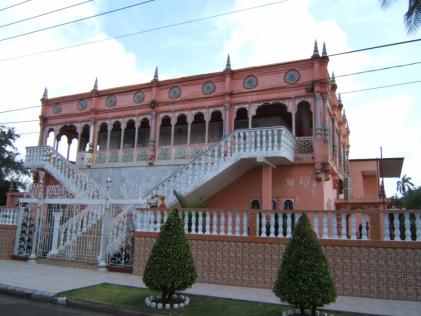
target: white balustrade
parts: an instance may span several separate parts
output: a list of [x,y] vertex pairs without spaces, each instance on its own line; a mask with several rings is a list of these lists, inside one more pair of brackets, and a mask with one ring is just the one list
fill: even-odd
[[3,206],[1,207],[0,208],[0,224],[11,225],[17,225],[18,213],[19,215],[20,210],[19,208],[13,207],[9,207]]
[[159,184],[143,197],[144,201],[148,199],[154,194],[166,196],[166,202],[167,206],[171,206],[177,202],[175,197],[171,194],[170,189],[175,189],[181,194],[186,195],[190,192],[218,174],[240,159],[247,158],[252,158],[263,155],[264,156],[284,157],[292,162],[294,158],[294,151],[295,139],[293,135],[283,127],[274,127],[259,129],[237,130],[194,160],[182,168],[176,173]]

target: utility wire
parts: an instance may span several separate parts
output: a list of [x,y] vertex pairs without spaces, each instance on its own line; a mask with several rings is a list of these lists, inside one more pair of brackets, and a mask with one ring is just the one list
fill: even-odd
[[38,15],[34,16],[21,20],[6,24],[0,26],[0,28],[16,24],[33,19],[43,16],[60,11],[74,7],[79,5],[84,4],[88,2],[92,2],[94,0],[90,0],[86,1],[79,3],[66,7],[65,7],[51,11]]
[[13,7],[23,4],[30,1],[31,0],[27,0],[13,5],[11,5],[11,6],[0,9],[0,11],[6,10]]
[[105,12],[95,15],[79,19],[73,21],[67,22],[41,29],[21,34],[13,36],[6,38],[0,39],[0,42],[3,41],[11,39],[16,38],[35,33],[54,28],[66,25],[96,17],[104,15],[122,10],[130,8],[144,4],[155,1],[153,0],[148,0],[143,2],[117,9]]
[[[398,65],[387,67],[375,69],[368,70],[359,72],[341,75],[335,75],[335,78],[345,77],[350,76],[374,72],[387,70],[391,69],[398,68],[420,64],[421,64],[421,61],[417,62],[415,62],[411,63]],[[38,106],[34,106],[16,109],[1,111],[0,112],[1,113],[5,113],[19,111],[28,109],[41,107],[41,105],[36,105]],[[122,93],[127,93],[136,91],[139,89],[134,89],[126,90],[119,92]],[[67,100],[66,103],[81,100],[79,99],[73,99],[71,100]],[[181,82],[184,83],[192,81],[193,80],[186,80]],[[161,87],[167,86],[167,84],[162,84]],[[330,77],[326,77],[328,78],[323,78],[326,79],[330,79]],[[303,82],[306,83],[311,83],[311,81],[307,82]],[[347,93],[352,93],[350,92],[344,92]],[[341,94],[343,94],[342,91]]]
[[29,57],[32,56],[44,54],[78,47],[94,44],[111,40],[141,34],[173,27],[181,25],[188,24],[205,20],[246,11],[268,6],[285,2],[290,0],[282,0],[275,2],[257,6],[228,12],[202,18],[186,21],[165,26],[158,27],[146,30],[121,35],[84,43],[59,48],[30,54],[13,57],[8,58],[0,60],[0,62]]

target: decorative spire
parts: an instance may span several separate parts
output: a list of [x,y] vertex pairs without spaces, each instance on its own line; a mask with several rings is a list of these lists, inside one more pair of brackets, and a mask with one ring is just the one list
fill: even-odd
[[156,67],[153,80],[159,80],[158,73],[158,68],[156,65]]
[[318,48],[317,40],[315,40],[314,44],[314,48],[312,57],[320,57],[320,56]]
[[47,100],[48,98],[48,91],[47,87],[45,87],[44,92],[42,98],[42,100]]
[[347,121],[345,110],[346,109],[343,109],[342,116],[344,121]]
[[346,126],[346,130],[349,135],[350,131],[349,125],[347,120]]
[[322,53],[322,57],[328,57],[325,43],[324,41],[323,46]]
[[95,81],[94,86],[92,91],[98,91],[98,80],[96,77]]
[[231,67],[230,56],[228,53],[226,64],[226,68],[225,69],[231,70]]
[[343,103],[342,102],[340,92],[338,95],[338,102],[339,110],[342,110],[343,106]]
[[331,80],[332,84],[331,89],[335,91],[336,91],[338,86],[337,86],[335,78],[334,72],[332,72],[332,76]]

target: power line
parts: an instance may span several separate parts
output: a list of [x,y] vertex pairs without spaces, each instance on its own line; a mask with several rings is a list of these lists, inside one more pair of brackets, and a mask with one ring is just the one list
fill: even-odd
[[150,29],[121,35],[104,39],[89,42],[73,45],[45,51],[14,57],[4,59],[0,60],[2,62],[17,59],[54,52],[74,48],[94,44],[111,40],[126,37],[150,32],[164,29],[181,25],[188,24],[205,20],[246,11],[268,6],[285,2],[290,0],[282,0],[278,1],[253,7],[237,10],[206,17],[187,21],[182,22],[160,27]]
[[28,18],[10,23],[3,25],[0,26],[0,28],[16,24],[33,19],[43,16],[60,11],[74,7],[79,5],[84,4],[88,2],[92,2],[94,0],[89,0],[87,1],[86,1],[76,4],[66,7],[51,11],[38,15]]
[[421,80],[417,81],[416,81],[401,83],[391,85],[387,85],[383,86],[375,87],[364,89],[357,90],[345,92],[341,92],[341,95],[346,94],[358,92],[373,90],[385,88],[391,87],[404,85],[416,83],[420,83],[421,81]]
[[355,50],[339,53],[334,54],[330,54],[329,57],[332,57],[342,55],[359,52],[369,50],[381,48],[398,45],[416,42],[419,41],[421,41],[421,37],[420,39],[411,40],[407,41],[399,42],[388,44],[377,46],[361,49]]
[[0,42],[3,41],[11,39],[16,38],[35,33],[54,28],[66,25],[96,17],[104,15],[115,12],[133,7],[151,2],[155,1],[153,0],[148,0],[143,2],[132,5],[117,9],[105,12],[95,15],[83,18],[68,22],[63,23],[45,28],[17,35],[6,38],[0,39]]
[[13,5],[11,5],[11,6],[0,9],[0,11],[6,10],[13,7],[23,4],[30,1],[31,0],[27,0]]

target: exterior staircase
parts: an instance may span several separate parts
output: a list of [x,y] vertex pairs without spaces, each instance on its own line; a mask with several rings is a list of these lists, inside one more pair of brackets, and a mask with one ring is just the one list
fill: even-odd
[[294,162],[294,155],[295,137],[284,127],[269,127],[271,128],[248,129],[237,130],[228,136],[197,158],[185,166],[155,187],[142,198],[148,200],[155,195],[159,195],[166,196],[166,206],[170,207],[177,203],[176,199],[171,191],[176,190],[184,196],[195,197],[201,195],[208,197],[215,193],[223,187],[230,183],[255,166],[263,164],[279,165],[284,164],[290,164]]

